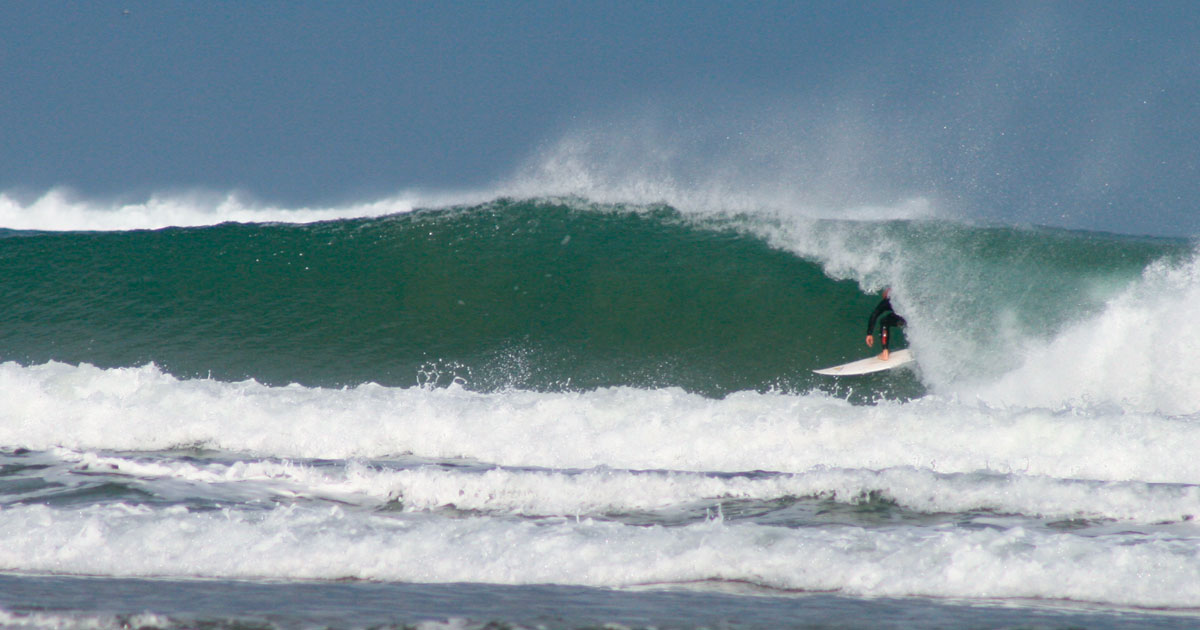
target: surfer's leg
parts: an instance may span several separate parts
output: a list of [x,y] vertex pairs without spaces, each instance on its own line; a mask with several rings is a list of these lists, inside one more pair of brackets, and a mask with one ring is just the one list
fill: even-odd
[[904,326],[906,323],[904,319],[894,313],[889,313],[880,320],[882,344],[882,351],[880,355],[880,359],[886,361],[890,357],[889,340],[889,328],[892,326]]

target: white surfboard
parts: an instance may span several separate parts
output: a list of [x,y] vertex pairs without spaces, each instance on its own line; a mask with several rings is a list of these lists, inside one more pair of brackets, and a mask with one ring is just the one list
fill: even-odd
[[858,375],[893,369],[909,363],[913,361],[910,351],[906,349],[902,349],[891,352],[887,361],[880,360],[878,355],[844,364],[822,369],[812,370],[817,374],[838,376],[845,375]]

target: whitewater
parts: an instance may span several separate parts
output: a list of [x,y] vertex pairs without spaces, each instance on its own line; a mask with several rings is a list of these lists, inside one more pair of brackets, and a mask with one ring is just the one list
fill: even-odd
[[[6,286],[0,328],[0,623],[15,627],[193,626],[366,627],[397,621],[362,601],[405,601],[403,623],[480,629],[493,620],[518,627],[770,627],[840,623],[846,627],[954,626],[966,618],[981,626],[1183,627],[1196,623],[1200,602],[1200,363],[1200,334],[1188,318],[1200,296],[1200,258],[1192,242],[1019,226],[977,225],[941,216],[926,199],[836,212],[697,191],[691,196],[570,180],[562,189],[528,182],[495,192],[395,198],[323,209],[282,209],[226,196],[163,196],[130,204],[79,200],[56,190],[30,202],[0,195],[0,266]],[[884,286],[892,287],[917,367],[848,381],[816,377],[810,370],[863,355],[862,324]],[[207,608],[192,603],[203,588],[223,593]],[[87,590],[107,594],[107,604],[87,603]]]

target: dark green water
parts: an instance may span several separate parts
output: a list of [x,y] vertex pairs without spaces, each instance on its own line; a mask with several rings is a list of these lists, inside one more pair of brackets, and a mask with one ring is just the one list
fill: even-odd
[[[0,232],[0,358],[31,364],[52,360],[109,367],[154,363],[179,376],[330,386],[376,382],[390,386],[463,381],[469,388],[587,389],[613,385],[676,386],[713,395],[748,389],[832,387],[809,370],[864,355],[865,319],[878,298],[864,290],[886,283],[905,289],[906,317],[937,347],[939,340],[972,339],[978,326],[990,327],[998,304],[1011,310],[1022,334],[1046,334],[1134,279],[1151,260],[1190,252],[1188,243],[1055,231],[968,227],[944,223],[874,223],[818,222],[783,227],[742,217],[690,219],[669,208],[600,207],[574,202],[500,200],[479,206],[304,225],[241,224],[149,231],[86,233]],[[896,373],[877,378],[874,387],[910,396],[923,388],[915,374]]]

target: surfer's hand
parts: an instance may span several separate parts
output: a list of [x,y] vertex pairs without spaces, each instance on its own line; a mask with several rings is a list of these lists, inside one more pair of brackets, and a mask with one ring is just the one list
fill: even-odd
[[874,343],[874,339],[873,335],[867,335],[866,338],[866,345],[869,347],[873,347]]

